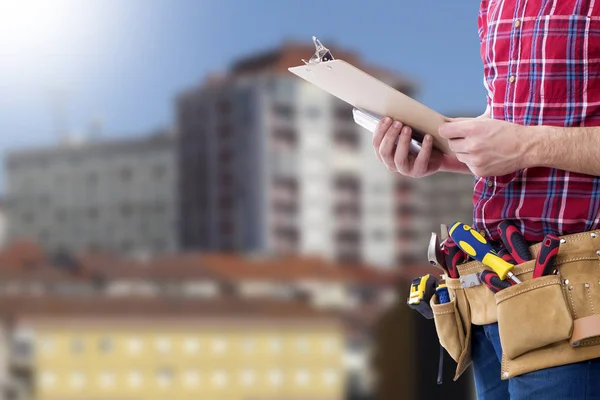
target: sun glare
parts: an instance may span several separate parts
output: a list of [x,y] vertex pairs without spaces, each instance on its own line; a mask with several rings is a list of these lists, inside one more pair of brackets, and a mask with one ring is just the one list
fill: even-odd
[[69,3],[64,1],[34,0],[0,0],[0,54],[12,56],[24,56],[36,54],[47,54],[65,51],[69,43],[69,36],[74,34],[73,30],[74,16]]

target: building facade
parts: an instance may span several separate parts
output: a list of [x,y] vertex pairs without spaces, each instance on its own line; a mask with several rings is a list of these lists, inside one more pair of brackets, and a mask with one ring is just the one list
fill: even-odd
[[[210,78],[199,87],[192,88],[180,95],[177,103],[178,127],[180,134],[180,238],[183,249],[232,250],[247,252],[292,253],[316,255],[348,262],[364,261],[381,265],[392,265],[397,257],[395,246],[394,189],[395,176],[389,174],[373,154],[370,134],[352,121],[352,107],[290,74],[286,68],[295,65],[315,51],[309,47],[289,45],[272,52],[239,60],[224,77]],[[409,94],[413,89],[410,83],[392,74],[373,69],[373,73]],[[348,54],[343,58],[359,62],[355,55]]]
[[170,399],[242,400],[252,398],[269,400],[294,399],[337,400],[344,396],[343,354],[344,350],[343,329],[335,319],[317,313],[298,304],[225,300],[174,302],[143,300],[114,301],[97,299],[83,300],[76,304],[55,299],[27,299],[12,313],[16,315],[10,345],[10,365],[21,372],[11,380],[29,389],[30,397],[39,400],[96,398],[157,400]]
[[38,242],[48,251],[60,251],[102,250],[124,253],[164,251],[176,249],[176,178],[177,174],[175,158],[176,138],[172,133],[161,133],[147,137],[63,145],[39,149],[28,149],[10,152],[5,159],[6,189],[7,193],[6,206],[10,239],[28,238]]
[[[345,262],[365,262],[377,265],[390,266],[426,259],[422,247],[427,245],[429,228],[452,217],[452,213],[438,221],[439,212],[432,208],[444,194],[436,193],[435,187],[448,177],[434,178],[420,182],[408,182],[407,178],[389,172],[373,154],[372,135],[352,121],[352,107],[291,74],[287,68],[298,64],[313,53],[314,48],[289,44],[276,50],[236,61],[225,75],[209,78],[199,86],[191,88],[179,96],[177,104],[178,126],[180,137],[179,163],[181,172],[179,184],[180,216],[179,237],[183,248],[188,249],[318,255]],[[365,65],[356,55],[336,49],[333,54],[358,66],[408,95],[415,95],[412,83],[392,73]],[[451,189],[449,199],[454,209],[469,210],[472,203],[456,199],[453,190],[461,190],[454,179],[442,185]]]

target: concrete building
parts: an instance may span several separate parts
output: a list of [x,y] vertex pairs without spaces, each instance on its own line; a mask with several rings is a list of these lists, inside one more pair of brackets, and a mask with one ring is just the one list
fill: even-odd
[[11,319],[13,324],[9,363],[13,371],[20,371],[11,380],[20,384],[32,398],[39,400],[64,399],[172,399],[182,400],[191,399],[313,399],[331,400],[343,398],[345,380],[343,366],[344,341],[342,324],[334,317],[313,310],[299,303],[264,300],[243,301],[226,299],[193,300],[120,299],[94,298],[82,299],[77,302],[54,298],[13,298],[18,306],[0,305],[1,316]]
[[92,249],[127,253],[164,251],[176,248],[176,186],[175,138],[174,134],[160,133],[149,137],[64,144],[52,147],[12,151],[5,157],[6,191],[6,203],[10,239],[28,238],[40,243],[47,251]]
[[[291,74],[286,68],[300,63],[314,52],[314,47],[286,43],[280,49],[237,60],[225,74],[211,77],[180,95],[177,102],[178,126],[180,134],[180,225],[179,236],[183,249],[278,253],[295,253],[324,256],[336,260],[390,266],[424,259],[428,236],[422,234],[441,222],[428,206],[438,201],[440,194],[427,188],[432,184],[424,182],[423,192],[433,192],[434,199],[414,189],[420,186],[386,170],[373,153],[371,134],[354,123],[350,106]],[[366,65],[355,54],[332,48],[333,54],[358,66],[408,95],[414,95],[416,89],[410,81],[384,70]],[[455,181],[442,186],[454,187]]]

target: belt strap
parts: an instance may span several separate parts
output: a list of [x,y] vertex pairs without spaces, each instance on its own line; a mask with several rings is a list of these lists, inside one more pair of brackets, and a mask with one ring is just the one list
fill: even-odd
[[573,330],[572,335],[570,341],[572,347],[577,347],[581,345],[583,340],[585,340],[600,336],[600,315],[593,315],[586,317],[580,318],[573,321]]

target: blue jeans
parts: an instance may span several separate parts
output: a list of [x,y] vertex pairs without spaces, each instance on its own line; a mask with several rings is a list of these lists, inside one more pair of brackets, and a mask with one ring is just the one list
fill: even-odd
[[501,360],[502,352],[497,323],[483,326],[472,326],[472,347],[473,369],[478,400],[502,400],[506,399],[517,400],[527,399],[544,400],[585,400],[600,399],[600,359],[550,368],[525,374],[506,380],[501,380]]

